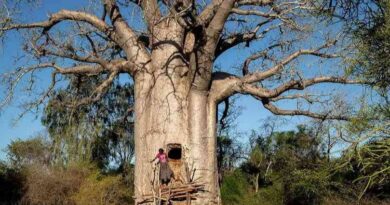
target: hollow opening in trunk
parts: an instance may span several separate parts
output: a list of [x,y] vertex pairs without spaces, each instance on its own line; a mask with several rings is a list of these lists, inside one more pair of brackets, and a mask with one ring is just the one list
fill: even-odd
[[182,156],[182,149],[180,144],[168,144],[168,158],[172,160],[181,160]]

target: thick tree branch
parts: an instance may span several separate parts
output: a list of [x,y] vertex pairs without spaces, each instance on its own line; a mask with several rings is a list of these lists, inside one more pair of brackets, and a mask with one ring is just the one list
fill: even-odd
[[81,65],[68,68],[63,68],[57,65],[53,64],[52,66],[56,71],[58,73],[66,75],[69,74],[78,74],[95,75],[101,73],[105,70],[104,69],[102,66],[98,65],[92,66],[94,65]]
[[43,28],[43,31],[46,32],[48,31],[54,26],[62,21],[68,20],[71,21],[76,21],[85,22],[91,25],[96,28],[100,31],[104,33],[108,36],[112,36],[113,34],[112,29],[103,21],[97,17],[93,15],[84,12],[76,11],[65,10],[61,10],[61,11],[51,15],[49,19],[45,21],[35,23],[25,24],[11,24],[0,28],[0,31],[4,31],[18,29],[41,28]]
[[[321,77],[317,77],[309,79],[299,80],[292,80],[285,83],[279,86],[274,89],[269,89],[262,87],[256,85],[252,83],[246,83],[243,79],[233,75],[226,73],[222,72],[218,72],[213,75],[213,80],[210,91],[210,98],[216,102],[219,102],[224,99],[235,94],[236,93],[247,94],[261,98],[266,98],[278,100],[278,97],[284,93],[290,90],[302,90],[310,86],[322,83],[354,84],[368,84],[369,82],[362,81],[358,80],[351,80],[344,77],[331,76]],[[282,99],[282,97],[279,98]]]
[[153,29],[156,24],[161,18],[161,13],[158,5],[157,0],[141,0],[141,5],[147,24],[147,26],[150,32],[153,34]]
[[227,125],[225,121],[228,116],[229,108],[230,104],[229,103],[229,98],[226,98],[224,101],[224,106],[225,104],[224,110],[221,117],[219,121],[220,127],[221,125],[220,129],[223,130],[225,129]]
[[[249,74],[249,63],[258,58],[262,57],[265,54],[262,52],[257,53],[249,57],[245,62],[243,68],[244,77],[239,77],[231,74],[219,72],[214,74],[212,81],[211,91],[211,95],[217,102],[236,93],[244,93],[256,95],[262,97],[275,97],[279,96],[282,92],[278,94],[274,94],[278,91],[273,91],[253,85],[253,83],[260,82],[282,71],[286,65],[297,58],[302,55],[311,55],[320,57],[325,58],[334,58],[338,55],[323,53],[319,51],[332,45],[334,45],[335,41],[331,41],[315,49],[307,50],[301,50],[297,51],[286,57],[280,62],[267,70],[254,72]],[[294,83],[289,81],[289,84],[293,84],[290,89],[292,89],[298,85],[300,81],[294,81]],[[267,49],[271,49],[281,45],[276,44],[271,46]],[[305,82],[307,87],[309,82]],[[320,79],[325,80],[324,78],[315,79],[318,80]],[[329,80],[337,80],[335,79],[326,79]],[[348,84],[348,80],[344,79]]]
[[322,113],[316,113],[304,110],[287,110],[281,109],[274,105],[266,98],[256,98],[262,101],[263,106],[274,114],[277,115],[284,115],[295,116],[300,115],[309,117],[323,120],[327,119],[344,120],[348,120],[351,118],[348,116],[339,115],[335,115],[328,113],[320,114]]
[[248,94],[262,98],[275,98],[279,96],[287,91],[292,90],[303,90],[308,87],[314,85],[322,83],[326,83],[349,84],[364,84],[367,82],[356,80],[350,80],[345,77],[327,76],[325,77],[317,77],[309,79],[301,80],[292,80],[285,83],[272,90],[251,84],[244,83],[238,86],[236,85],[233,92],[238,92],[244,94]]
[[257,10],[248,10],[242,9],[234,8],[231,10],[231,14],[232,13],[240,15],[253,15],[262,17],[271,19],[280,18],[281,18],[281,16],[277,14],[273,13],[267,13]]
[[235,1],[236,0],[223,0],[217,11],[211,21],[206,30],[207,40],[206,46],[206,50],[213,51],[213,54],[214,53],[217,42],[220,36],[220,34],[230,13],[230,12],[234,5]]
[[[86,22],[102,32],[124,49],[127,54],[127,58],[137,66],[131,67],[135,70],[130,70],[130,73],[134,73],[137,68],[143,68],[150,58],[142,43],[138,42],[138,37],[128,26],[119,13],[118,8],[112,6],[116,4],[110,4],[109,9],[111,15],[110,16],[114,26],[114,30],[103,21],[94,15],[78,11],[62,10],[54,14],[52,14],[48,20],[40,22],[27,24],[11,24],[0,28],[0,31],[5,31],[19,29],[44,28],[43,29],[44,34],[54,26],[62,21],[69,20],[69,21]],[[63,52],[47,51],[51,55],[56,55],[59,57],[70,58],[78,61],[103,64],[104,62],[100,59],[93,57],[95,56],[81,57],[74,55],[69,55]],[[114,3],[114,2],[108,1]]]
[[272,3],[276,1],[274,0],[239,0],[237,3],[238,6],[264,6],[272,4]]
[[213,0],[212,2],[208,4],[205,8],[199,15],[197,18],[197,24],[200,25],[207,26],[212,19],[215,15],[215,14],[219,8],[219,7],[223,1],[224,0]]
[[315,102],[321,102],[318,95],[308,94],[294,94],[292,95],[288,95],[280,96],[268,99],[273,102],[275,102],[281,100],[290,100],[299,99],[303,99],[309,103],[312,104]]
[[118,37],[116,41],[121,48],[125,51],[128,60],[134,63],[135,65],[131,71],[133,75],[140,69],[149,69],[148,61],[150,63],[150,56],[148,52],[143,43],[139,41],[138,35],[131,29],[127,23],[123,18],[117,5],[115,0],[105,0],[104,5],[106,9],[109,13],[109,16],[114,27],[116,33]]
[[[213,0],[211,3],[206,6],[198,17],[197,19],[198,25],[202,25],[207,26],[215,16],[219,9],[221,9],[221,4],[225,1],[223,0]],[[261,6],[265,6],[270,4],[274,2],[274,0],[241,0],[237,1],[236,1],[238,6],[252,5]]]

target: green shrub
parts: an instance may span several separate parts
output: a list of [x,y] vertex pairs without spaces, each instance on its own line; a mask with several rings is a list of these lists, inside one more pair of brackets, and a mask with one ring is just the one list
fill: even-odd
[[238,170],[234,172],[226,175],[223,182],[221,186],[221,193],[222,201],[224,205],[236,205],[241,204],[242,200],[245,196],[246,192],[248,191],[249,185],[243,173],[242,172]]
[[121,175],[111,176],[107,176],[103,175],[98,172],[93,172],[81,185],[79,191],[72,196],[72,198],[76,203],[74,204],[81,205],[125,205],[133,204],[132,194],[133,192],[130,188],[126,186],[123,179]]
[[320,204],[326,191],[326,188],[328,183],[327,176],[325,172],[318,172],[314,170],[310,170],[306,169],[306,170],[293,170],[289,176],[285,176],[283,180],[284,188],[285,204],[290,205],[313,205]]

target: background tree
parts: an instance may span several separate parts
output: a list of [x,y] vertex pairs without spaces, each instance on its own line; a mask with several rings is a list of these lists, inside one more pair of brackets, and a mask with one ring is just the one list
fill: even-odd
[[[11,33],[20,32],[24,36],[21,49],[25,52],[24,65],[4,75],[2,80],[6,85],[9,92],[0,104],[1,107],[9,103],[19,82],[29,75],[33,78],[39,71],[48,69],[52,71],[52,83],[34,102],[25,103],[27,109],[33,109],[51,96],[59,85],[60,76],[92,76],[99,75],[103,80],[85,96],[81,96],[76,100],[58,102],[61,106],[71,108],[100,101],[121,72],[130,75],[134,81],[135,115],[134,131],[136,160],[135,165],[135,197],[137,202],[142,202],[145,194],[152,192],[154,184],[150,183],[153,177],[153,173],[148,162],[154,156],[157,149],[171,143],[180,143],[185,149],[185,165],[193,168],[195,178],[206,184],[206,192],[194,203],[205,204],[216,204],[220,201],[216,158],[217,114],[217,105],[229,97],[238,93],[252,96],[271,112],[277,115],[302,115],[320,119],[337,119],[346,120],[350,118],[346,110],[342,109],[321,110],[316,106],[311,106],[312,94],[300,92],[301,90],[310,91],[309,87],[324,83],[349,84],[358,84],[364,82],[351,76],[338,67],[321,69],[315,62],[316,72],[306,72],[310,66],[302,64],[298,61],[304,57],[320,61],[329,60],[337,65],[342,52],[346,48],[337,31],[326,30],[323,19],[318,18],[318,8],[323,5],[315,1],[241,0],[217,0],[208,2],[186,1],[160,2],[155,0],[137,1],[106,0],[83,10],[61,10],[50,15],[47,20],[25,23],[21,21],[18,9],[18,2],[3,1],[1,12],[0,32],[4,38]],[[235,73],[229,67],[218,71],[214,67],[215,61],[228,51],[236,48],[244,44],[247,49],[254,52],[241,62],[241,74]],[[291,110],[280,108],[278,102],[283,100],[302,100],[303,105]],[[133,8],[145,20],[137,19],[141,26],[129,21],[123,11]],[[33,88],[35,81],[31,80],[24,84]]]
[[121,84],[117,79],[107,93],[100,101],[87,106],[83,106],[72,108],[62,106],[58,101],[64,101],[73,102],[81,96],[87,96],[89,91],[102,81],[98,77],[92,78],[86,78],[82,76],[76,76],[71,79],[68,87],[58,91],[50,98],[48,104],[45,108],[42,123],[47,127],[53,151],[54,162],[65,165],[69,162],[93,162],[102,168],[108,168],[109,164],[113,162],[122,169],[129,165],[134,155],[133,120],[133,112],[132,108],[134,101],[133,90],[131,84]]
[[49,143],[44,137],[40,136],[27,140],[23,140],[25,141],[19,139],[11,142],[7,147],[8,153],[8,157],[13,168],[17,169],[26,166],[36,164],[49,166],[51,162],[52,154],[50,148]]
[[219,183],[222,184],[225,173],[232,171],[236,166],[243,154],[243,149],[242,144],[238,141],[240,137],[241,133],[236,133],[236,128],[237,118],[241,113],[241,109],[236,102],[236,98],[226,99],[218,108],[218,116],[217,139],[217,165],[219,176]]

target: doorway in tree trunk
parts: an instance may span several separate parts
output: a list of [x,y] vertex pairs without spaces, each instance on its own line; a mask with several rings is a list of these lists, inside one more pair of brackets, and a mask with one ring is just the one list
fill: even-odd
[[173,180],[171,180],[171,184],[176,185],[180,183],[182,184],[189,181],[183,177],[187,176],[186,171],[184,166],[183,157],[182,147],[181,144],[175,143],[171,143],[173,144],[167,144],[168,162],[169,165],[173,173]]
[[167,151],[168,161],[169,166],[173,173],[173,177],[167,187],[155,187],[155,192],[152,194],[146,195],[143,201],[137,204],[148,203],[152,202],[156,204],[171,204],[171,202],[175,202],[175,204],[191,204],[191,200],[192,201],[196,200],[200,193],[205,191],[205,184],[194,182],[192,179],[189,167],[185,160],[186,160],[186,156],[183,148],[181,144],[177,143],[170,143],[165,146],[165,150]]

